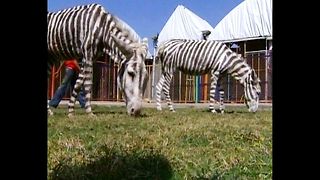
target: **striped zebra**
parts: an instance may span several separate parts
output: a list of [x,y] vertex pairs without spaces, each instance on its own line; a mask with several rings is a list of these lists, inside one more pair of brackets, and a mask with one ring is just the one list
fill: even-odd
[[[161,77],[156,87],[156,105],[158,110],[162,110],[160,102],[161,100],[161,91],[163,90],[170,111],[175,111],[172,105],[169,92],[170,90],[170,84],[173,74],[177,70],[179,70],[186,74],[193,75],[202,75],[211,72],[210,101],[209,108],[212,113],[217,113],[214,107],[214,103],[217,103],[215,99],[215,93],[218,79],[222,76],[229,74],[244,86],[244,90],[245,102],[250,112],[254,112],[258,110],[259,97],[260,91],[261,93],[260,81],[256,73],[239,55],[235,53],[223,43],[217,41],[197,40],[174,39],[163,42],[158,48],[157,50],[156,61],[161,60],[161,71],[162,69]],[[223,99],[224,94],[221,94]]]
[[[53,64],[58,64],[62,61],[68,59],[76,59],[82,62],[83,66],[77,80],[68,105],[68,117],[74,116],[74,106],[76,98],[81,86],[84,86],[86,97],[86,103],[85,108],[87,113],[91,116],[96,116],[92,113],[91,104],[92,72],[93,66],[93,62],[100,57],[107,54],[117,63],[119,67],[118,80],[120,88],[124,94],[128,114],[133,115],[137,115],[141,112],[142,96],[148,77],[144,62],[147,54],[148,48],[146,41],[140,42],[140,40],[126,25],[122,20],[108,12],[100,4],[90,4],[70,8],[55,12],[48,12],[47,16],[48,30],[47,36],[48,54],[49,56],[48,65],[50,69]],[[49,115],[51,110],[48,108]]]

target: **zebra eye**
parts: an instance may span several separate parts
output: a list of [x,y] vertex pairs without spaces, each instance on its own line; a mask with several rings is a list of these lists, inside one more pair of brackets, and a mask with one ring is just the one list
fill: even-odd
[[133,62],[133,64],[129,63],[127,66],[127,71],[128,75],[129,75],[133,78],[135,76],[136,72],[135,67]]
[[130,69],[129,71],[129,68],[127,72],[129,76],[133,79],[134,78],[136,73],[135,73],[134,69]]
[[129,64],[128,67],[128,71],[127,71],[129,75],[133,78],[134,77],[136,73],[136,69],[137,63],[136,62],[132,64]]
[[135,72],[133,71],[128,71],[128,74],[132,77],[136,76],[135,75]]

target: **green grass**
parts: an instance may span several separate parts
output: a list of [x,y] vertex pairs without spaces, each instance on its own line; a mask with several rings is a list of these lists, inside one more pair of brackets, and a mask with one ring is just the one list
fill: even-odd
[[68,119],[66,115],[67,111],[66,107],[54,109],[55,115],[48,118],[48,179],[64,179],[68,180],[75,179],[272,179],[272,109],[263,109],[255,113],[248,113],[247,109],[227,107],[226,114],[212,114],[205,109],[191,108],[178,108],[176,113],[172,113],[167,110],[159,112],[152,108],[145,108],[141,117],[128,117],[125,107],[110,107],[101,105],[92,107],[98,118],[89,118],[82,109],[76,109],[76,116],[72,119]]

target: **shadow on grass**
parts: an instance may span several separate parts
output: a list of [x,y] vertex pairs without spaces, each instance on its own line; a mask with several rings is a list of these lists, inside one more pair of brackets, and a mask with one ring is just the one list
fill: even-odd
[[86,164],[75,165],[71,166],[70,164],[72,160],[64,160],[58,165],[54,167],[53,171],[49,174],[48,179],[57,180],[63,179],[67,180],[80,179],[136,179],[170,179],[172,176],[172,169],[167,159],[163,156],[157,153],[152,150],[146,151],[137,150],[133,152],[126,153],[113,150],[109,148],[104,147],[102,150],[104,155],[101,157],[93,161]]
[[92,112],[97,115],[112,114],[126,114],[126,112],[124,111],[112,111],[100,110],[96,110]]
[[[101,109],[101,108],[93,111],[93,113],[97,115],[110,115],[108,114],[117,115],[123,115],[123,114],[127,115],[126,109],[125,108],[119,109],[121,108],[114,110],[109,108]],[[143,118],[151,116],[149,115],[145,112],[144,112],[140,113],[141,114],[134,116],[130,116],[133,117],[138,117]]]
[[[98,116],[103,115],[117,115],[115,116],[123,115],[127,115],[128,117],[137,118],[146,118],[151,116],[153,116],[147,113],[149,112],[142,112],[141,114],[134,116],[132,116],[128,115],[125,108],[121,109],[117,109],[105,108],[106,109],[100,108],[96,108],[98,109],[93,109],[92,113]],[[60,108],[57,112],[57,110],[54,111],[54,115],[65,116],[67,116],[68,113],[67,110]],[[75,109],[75,114],[76,116],[83,115],[87,115],[87,112],[86,114],[85,110],[78,108],[79,109]]]
[[[246,109],[243,110],[241,109],[237,110],[226,110],[225,109],[224,114],[253,114],[258,112],[261,110],[259,110],[256,112],[250,112]],[[202,110],[202,112],[206,112],[210,113],[212,112],[208,109],[204,110]],[[218,109],[216,109],[217,114],[221,114],[220,110]]]
[[[240,111],[228,110],[224,110],[224,114],[229,114],[236,113],[240,112],[241,113]],[[211,113],[211,110],[210,109],[206,109],[206,110],[201,111],[203,112],[207,112]],[[215,109],[217,113],[218,114],[222,114],[220,110],[219,109]]]

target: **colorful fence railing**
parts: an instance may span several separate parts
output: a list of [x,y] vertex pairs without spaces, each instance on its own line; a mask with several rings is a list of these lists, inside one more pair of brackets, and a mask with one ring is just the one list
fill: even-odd
[[[180,72],[175,73],[171,83],[171,95],[172,101],[182,103],[209,102],[210,82],[210,75],[194,76],[186,75]],[[106,59],[106,60],[95,62],[93,68],[93,80],[92,99],[100,101],[122,101],[121,94],[117,86],[117,72],[118,68],[116,64]],[[245,57],[248,64],[254,68],[261,80],[261,84],[262,92],[260,96],[261,102],[272,102],[272,56],[268,55],[267,51],[258,51],[254,52],[246,52]],[[225,102],[239,103],[244,101],[243,96],[243,88],[241,85],[228,75],[228,76],[222,78],[221,84],[224,88],[225,92]],[[145,100],[150,101],[154,98],[155,88],[156,84],[160,77],[159,64],[152,66],[152,62],[146,61],[149,78],[146,90],[144,96]],[[55,66],[52,70],[51,77],[49,78],[48,93],[49,100],[52,97],[55,91],[60,84],[64,75],[64,69],[62,68],[61,72],[56,72]],[[67,99],[71,96],[68,92],[64,98]],[[153,76],[153,70],[155,71]]]

